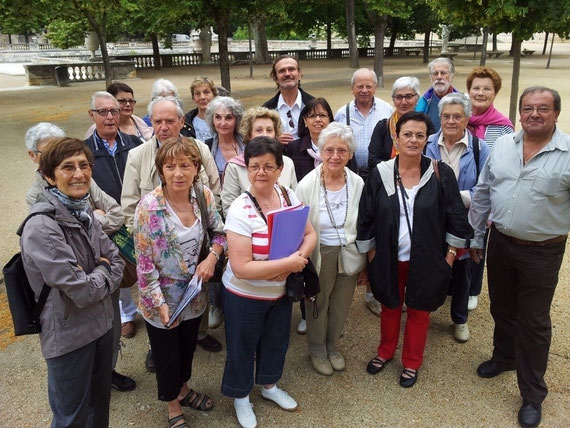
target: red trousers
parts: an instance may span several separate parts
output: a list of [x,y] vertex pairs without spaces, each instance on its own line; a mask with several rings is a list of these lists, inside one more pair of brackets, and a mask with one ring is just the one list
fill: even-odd
[[[378,348],[378,355],[381,359],[386,360],[392,359],[395,353],[399,338],[400,330],[400,324],[402,313],[402,306],[404,302],[405,291],[408,275],[409,262],[398,262],[398,280],[400,299],[400,303],[397,308],[391,309],[383,304],[380,319],[380,344]],[[408,307],[406,320],[402,354],[402,362],[404,367],[416,370],[421,366],[428,332],[430,316],[430,311],[419,310]]]

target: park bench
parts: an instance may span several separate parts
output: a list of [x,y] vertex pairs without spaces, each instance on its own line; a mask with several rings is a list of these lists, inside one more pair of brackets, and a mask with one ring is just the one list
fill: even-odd
[[525,49],[522,50],[522,56],[529,56],[533,55],[535,51],[533,50],[529,50],[525,48]]
[[497,58],[499,58],[499,57],[506,52],[502,51],[490,51],[486,54],[491,58],[493,58],[493,56]]

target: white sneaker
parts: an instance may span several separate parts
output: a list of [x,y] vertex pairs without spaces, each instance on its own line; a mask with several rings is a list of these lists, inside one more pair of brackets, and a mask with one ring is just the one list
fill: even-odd
[[298,334],[305,335],[307,330],[307,325],[306,320],[302,319],[301,319],[297,327],[297,332]]
[[249,402],[241,404],[238,404],[234,399],[234,406],[239,424],[244,428],[254,428],[257,426],[257,422],[255,414],[253,410],[253,404]]
[[465,324],[455,324],[455,334],[454,332],[455,339],[461,342],[465,342],[469,340],[470,336],[469,328],[468,327],[467,323],[463,323]]
[[276,387],[273,392],[268,392],[268,390],[263,387],[261,389],[261,396],[266,399],[275,402],[282,409],[288,411],[296,411],[298,406],[296,401],[280,388]]
[[374,315],[379,316],[380,316],[381,310],[381,305],[379,301],[374,298],[370,299],[372,300],[366,301],[365,300],[365,305]]
[[468,302],[468,310],[470,311],[476,309],[478,305],[478,296],[470,296]]
[[208,327],[212,329],[214,329],[218,327],[221,323],[222,313],[221,309],[211,305],[210,308],[208,316]]

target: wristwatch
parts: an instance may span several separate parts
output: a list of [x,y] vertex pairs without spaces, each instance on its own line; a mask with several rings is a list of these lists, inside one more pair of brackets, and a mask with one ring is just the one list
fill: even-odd
[[214,255],[216,258],[218,262],[220,260],[220,256],[210,245],[209,249],[209,253],[215,254]]

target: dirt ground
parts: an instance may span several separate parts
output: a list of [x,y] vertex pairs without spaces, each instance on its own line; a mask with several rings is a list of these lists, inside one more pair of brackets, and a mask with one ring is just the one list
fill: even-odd
[[[397,385],[401,369],[400,347],[394,360],[380,375],[372,376],[365,372],[366,363],[375,355],[379,337],[378,319],[363,306],[363,289],[356,290],[345,334],[339,345],[347,360],[347,369],[330,377],[319,376],[311,367],[304,337],[294,333],[301,313],[294,307],[290,344],[284,375],[280,383],[300,404],[299,411],[292,413],[285,412],[261,398],[257,388],[251,394],[260,427],[515,427],[520,400],[515,374],[510,372],[493,379],[483,380],[476,375],[475,368],[492,354],[492,324],[486,285],[477,309],[469,314],[472,338],[464,345],[453,340],[453,327],[449,314],[449,301],[433,315],[424,361],[416,386],[406,390]],[[0,249],[0,261],[3,266],[19,247],[15,231],[27,212],[24,196],[33,179],[34,166],[26,154],[23,137],[27,129],[39,121],[49,121],[63,127],[69,135],[82,138],[91,121],[87,114],[89,98],[93,92],[105,89],[102,82],[79,83],[64,87],[25,88],[25,77],[0,75],[0,102],[3,119],[0,123]],[[48,427],[51,420],[46,387],[46,369],[37,337],[13,338],[3,285],[0,285],[0,427]],[[126,339],[117,370],[136,379],[138,389],[125,393],[113,391],[111,402],[111,427],[166,427],[166,406],[157,400],[155,376],[145,371],[144,360],[148,346],[142,320],[137,318],[138,334],[132,339]],[[546,379],[550,392],[543,406],[543,427],[570,427],[570,322],[568,318],[570,265],[568,251],[564,260],[552,309],[553,337]],[[196,351],[191,387],[209,394],[217,403],[211,412],[185,411],[190,426],[224,427],[237,426],[232,401],[219,394],[226,353],[208,353],[200,348]],[[553,87],[561,92],[563,109],[558,122],[562,130],[570,133],[570,121],[568,73],[570,69],[570,43],[556,43],[551,69],[545,70],[546,58],[537,54],[522,59],[520,88],[538,84]],[[324,96],[335,110],[351,99],[349,81],[352,73],[347,60],[307,61],[303,63],[303,88],[315,96]],[[195,76],[207,75],[219,82],[218,67],[188,67],[153,71],[139,71],[137,79],[129,80],[137,98],[136,115],[144,115],[153,80],[162,77],[170,79],[177,85],[187,109],[193,107],[188,87]],[[269,66],[255,66],[253,79],[249,79],[249,66],[236,66],[231,69],[233,95],[248,107],[262,103],[274,94],[274,85],[268,76]],[[426,68],[419,57],[385,59],[385,86],[377,90],[377,96],[389,102],[392,82],[401,75],[414,75],[420,78],[422,91],[429,87]],[[498,70],[503,79],[503,87],[494,104],[507,115],[512,59],[504,57],[486,61],[488,65]],[[465,76],[479,63],[469,53],[455,58],[456,72],[454,86],[465,91]],[[541,52],[541,43],[526,42],[524,47]],[[211,333],[224,343],[223,326]],[[372,67],[372,59],[361,59],[361,66]]]

